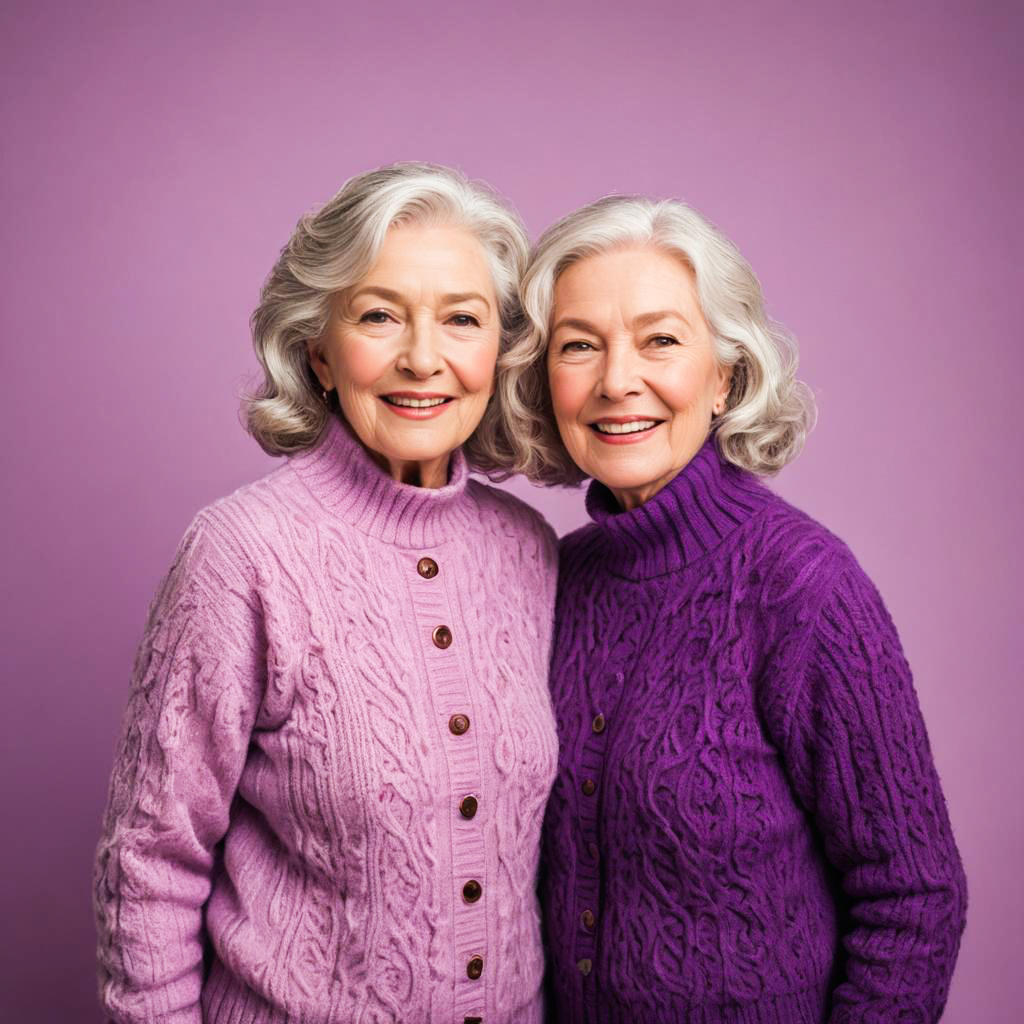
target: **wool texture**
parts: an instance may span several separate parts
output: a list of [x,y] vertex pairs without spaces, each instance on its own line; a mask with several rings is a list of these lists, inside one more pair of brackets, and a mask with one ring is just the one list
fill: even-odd
[[893,1024],[923,1024],[940,1019],[965,923],[966,884],[912,680],[896,631],[878,592],[841,540],[718,454],[713,434],[686,467],[646,504],[624,513],[606,487],[593,481],[586,502],[594,522],[562,539],[551,686],[561,742],[558,774],[546,816],[541,892],[551,964],[550,983],[559,1024]]
[[197,513],[154,600],[136,661],[94,870],[101,1002],[109,1020],[125,1024],[333,1024],[341,1022],[539,1022],[544,961],[535,884],[543,809],[556,768],[557,744],[547,682],[557,557],[555,535],[536,513],[508,494],[471,479],[461,452],[453,456],[448,485],[435,491],[396,483],[380,470],[340,421],[332,419],[319,445]]

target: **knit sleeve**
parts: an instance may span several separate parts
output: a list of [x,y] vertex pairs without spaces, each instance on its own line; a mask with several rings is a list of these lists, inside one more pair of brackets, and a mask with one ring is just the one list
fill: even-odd
[[937,1021],[944,1007],[965,921],[966,882],[909,669],[891,619],[875,587],[855,563],[842,570],[817,619],[793,713],[787,755],[795,787],[821,833],[826,855],[840,875],[843,970],[832,994],[830,1024],[881,1024],[897,1020],[913,1024]]
[[135,664],[95,863],[93,896],[97,925],[100,1000],[109,1020],[124,1024],[201,1024],[200,993],[202,984],[204,943],[202,908],[209,894],[215,846],[227,831],[230,805],[240,776],[256,714],[261,686],[261,648],[257,607],[234,556],[228,552],[215,523],[202,511],[190,526],[152,604]]

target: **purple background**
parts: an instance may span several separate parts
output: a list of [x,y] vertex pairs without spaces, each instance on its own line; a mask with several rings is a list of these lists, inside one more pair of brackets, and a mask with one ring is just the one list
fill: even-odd
[[[1020,306],[1021,6],[1009,3],[727,4],[522,2],[483,12],[479,3],[285,4],[7,4],[0,15],[3,218],[2,382],[8,441],[3,447],[3,812],[4,946],[1,1015],[6,1022],[95,1021],[91,865],[120,714],[148,602],[195,510],[273,466],[238,426],[236,394],[254,367],[246,323],[262,280],[302,210],[326,200],[350,174],[399,158],[456,164],[511,196],[534,233],[572,208],[611,190],[682,196],[713,219],[737,242],[762,277],[771,313],[795,331],[822,415],[803,457],[778,478],[778,489],[847,539],[886,598],[907,647],[970,882],[970,919],[945,1021],[1010,1024],[1024,1003],[1022,897],[1021,614]],[[517,485],[562,532],[582,521],[581,496]]]

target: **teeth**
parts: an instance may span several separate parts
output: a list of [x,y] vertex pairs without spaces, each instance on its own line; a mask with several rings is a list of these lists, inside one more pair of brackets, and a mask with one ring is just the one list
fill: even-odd
[[436,406],[445,402],[446,398],[415,399],[393,396],[386,396],[386,400],[390,403],[396,405],[413,408],[427,408]]
[[639,420],[621,424],[611,423],[595,423],[594,426],[600,432],[608,434],[625,434],[642,431],[654,427],[657,421],[651,420]]

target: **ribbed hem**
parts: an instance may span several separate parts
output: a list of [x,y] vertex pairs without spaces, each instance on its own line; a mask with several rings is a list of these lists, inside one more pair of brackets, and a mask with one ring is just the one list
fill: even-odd
[[622,1008],[606,1005],[588,1007],[583,1017],[589,1024],[686,1024],[825,1024],[828,1014],[828,993],[826,987],[797,993],[764,998],[750,1004],[707,1005],[688,1007],[667,1006],[653,1011],[646,1007]]
[[212,963],[209,976],[204,984],[202,994],[202,1017],[204,1024],[286,1024],[290,1018],[285,1012],[275,1009],[232,976],[216,955]]
[[609,489],[598,481],[592,481],[586,499],[587,512],[601,528],[606,542],[606,566],[617,575],[639,579],[650,578],[677,570],[695,561],[714,548],[731,532],[763,508],[772,496],[755,476],[724,461],[718,452],[715,437],[712,433],[691,461],[667,484],[644,504],[624,513]]
[[332,416],[317,446],[291,457],[288,462],[317,500],[329,511],[350,525],[389,544],[420,548],[434,546],[470,527],[475,519],[476,506],[467,488],[469,470],[461,449],[451,455],[448,483],[443,488],[432,489],[397,483],[380,468],[337,416]]

